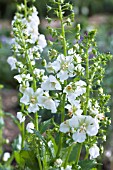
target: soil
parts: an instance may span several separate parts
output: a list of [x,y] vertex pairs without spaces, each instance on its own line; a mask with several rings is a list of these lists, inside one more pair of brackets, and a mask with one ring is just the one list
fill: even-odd
[[[16,113],[18,109],[18,93],[17,91],[12,89],[13,90],[4,89],[0,91],[0,95],[2,99],[2,103],[3,111],[9,113],[10,113],[15,116],[16,116]],[[12,142],[17,136],[19,134],[19,130],[18,128],[13,121],[9,116],[4,116],[5,126],[3,133],[3,136],[4,138],[9,140],[9,144],[7,146],[6,144],[4,149],[8,151],[11,151],[11,147],[10,146]]]

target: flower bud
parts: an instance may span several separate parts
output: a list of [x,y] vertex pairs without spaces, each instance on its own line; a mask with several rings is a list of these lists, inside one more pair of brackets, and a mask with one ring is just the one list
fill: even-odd
[[41,62],[42,66],[44,66],[45,68],[46,64],[47,64],[45,59],[43,59],[42,64]]
[[80,31],[81,27],[80,29],[80,24],[77,24],[76,29],[77,32],[81,32]]

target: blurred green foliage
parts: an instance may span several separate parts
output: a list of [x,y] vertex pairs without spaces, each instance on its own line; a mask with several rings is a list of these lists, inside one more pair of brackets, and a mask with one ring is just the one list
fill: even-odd
[[[95,1],[89,0],[66,0],[66,2],[73,3],[75,7],[75,12],[76,10],[80,13],[78,14],[84,14],[86,13],[88,15],[92,15],[98,13],[113,13],[113,0],[93,0]],[[20,2],[21,3],[25,1],[23,0],[0,0],[0,18],[5,18],[6,20],[6,18],[10,19],[12,18],[14,13],[16,10],[16,2]],[[45,17],[47,14],[46,5],[50,3],[49,0],[36,0],[35,4],[38,9],[40,17]],[[51,16],[53,15],[52,13]]]
[[4,85],[6,86],[4,87],[15,87],[16,83],[16,81],[14,81],[14,73],[16,72],[12,71],[14,72],[11,72],[9,64],[7,63],[7,59],[11,54],[12,56],[10,48],[12,47],[10,46],[11,42],[10,31],[9,29],[1,29],[0,32],[0,43],[1,41],[0,46],[1,44],[0,49],[0,83]]

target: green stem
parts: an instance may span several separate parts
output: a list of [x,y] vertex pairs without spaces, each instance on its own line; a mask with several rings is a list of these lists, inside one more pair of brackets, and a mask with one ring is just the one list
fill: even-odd
[[[63,96],[62,104],[61,117],[61,122],[64,122],[65,116],[65,99],[66,95],[64,93]],[[60,132],[59,139],[58,150],[56,156],[58,158],[62,147],[63,139],[63,134],[64,133]]]
[[59,6],[59,14],[61,25],[62,32],[63,42],[64,55],[67,56],[67,49],[66,40],[65,31],[63,19],[62,8],[60,3]]
[[[33,90],[36,91],[37,85],[36,87],[36,82],[34,73],[33,72],[33,68],[29,57],[27,53],[26,44],[22,33],[20,27],[18,27],[18,28],[20,35],[23,45],[23,46],[25,50],[25,56],[27,63],[28,68],[33,78],[33,83],[32,87],[33,85]],[[35,121],[34,122],[36,130],[38,130],[38,113],[35,113]]]
[[[25,136],[24,138],[25,134],[25,122],[22,122],[21,127],[21,135],[22,137],[21,148],[25,147],[24,146],[24,140]],[[22,104],[21,108],[22,114],[24,111],[24,104]]]
[[35,127],[38,132],[38,113],[36,111],[35,116]]
[[68,149],[68,152],[64,163],[64,167],[65,169],[68,163],[69,157],[73,148],[73,146],[76,144],[72,144]]
[[79,144],[78,145],[78,149],[76,154],[76,158],[75,163],[77,166],[79,161],[82,148],[82,143],[81,143]]
[[40,157],[39,150],[37,147],[37,152],[38,156],[37,157],[39,165],[40,170],[42,170],[42,166]]
[[21,127],[22,128],[21,132],[22,140],[21,144],[21,148],[24,148],[24,142],[25,130],[25,123],[23,121]]
[[[58,4],[59,10],[59,17],[61,24],[61,28],[62,32],[63,42],[64,56],[67,56],[67,48],[66,43],[67,45],[66,40],[65,31],[63,19],[62,9],[61,4]],[[61,115],[61,122],[64,122],[65,118],[65,100],[66,96],[67,95],[63,94],[62,106]],[[57,157],[59,157],[62,146],[63,140],[63,134],[64,133],[60,132],[59,139],[58,150],[56,156]],[[65,84],[66,86],[66,83]]]
[[86,81],[87,85],[86,90],[86,102],[84,114],[87,115],[87,111],[89,98],[90,93],[89,84],[89,57],[87,56],[89,56],[87,52],[86,57]]
[[25,18],[27,18],[27,0],[24,0],[25,9],[24,7],[25,14]]

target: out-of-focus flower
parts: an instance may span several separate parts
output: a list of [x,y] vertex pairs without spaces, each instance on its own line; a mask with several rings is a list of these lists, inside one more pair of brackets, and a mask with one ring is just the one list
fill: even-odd
[[17,117],[20,122],[21,123],[25,121],[25,116],[23,116],[22,112],[17,112]]
[[7,61],[11,68],[11,70],[17,69],[16,62],[17,64],[17,62],[16,58],[15,58],[11,56],[9,57],[8,57]]
[[35,125],[31,122],[27,124],[26,129],[29,133],[33,133],[34,126]]
[[60,158],[58,159],[56,159],[56,162],[55,160],[54,164],[56,167],[61,167],[61,166],[63,162]]
[[10,153],[9,152],[5,152],[3,156],[3,161],[6,161],[4,162],[8,161],[8,160],[10,157]]
[[94,159],[98,157],[100,155],[99,152],[99,147],[95,144],[89,149],[90,159]]

